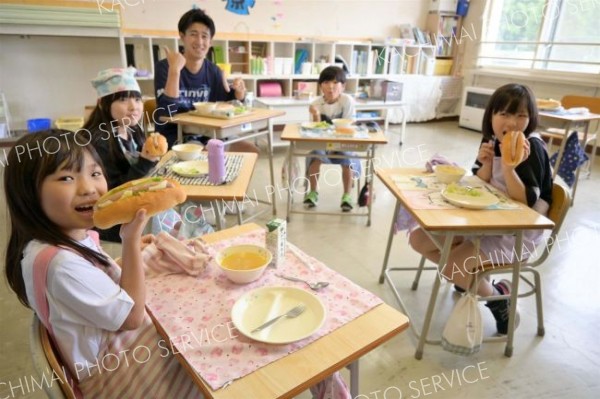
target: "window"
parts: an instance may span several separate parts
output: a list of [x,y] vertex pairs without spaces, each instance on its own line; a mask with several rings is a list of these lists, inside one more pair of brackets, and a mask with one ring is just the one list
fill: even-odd
[[497,66],[600,74],[600,0],[489,0],[486,6],[483,30],[483,37],[478,58],[478,66]]

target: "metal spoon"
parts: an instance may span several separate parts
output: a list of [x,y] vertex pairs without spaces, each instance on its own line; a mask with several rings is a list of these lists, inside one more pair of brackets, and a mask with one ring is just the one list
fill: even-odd
[[307,286],[313,290],[317,291],[328,286],[330,282],[321,282],[311,283],[305,280],[290,276],[286,276],[278,274],[276,274],[276,276],[290,281],[301,282],[305,283]]

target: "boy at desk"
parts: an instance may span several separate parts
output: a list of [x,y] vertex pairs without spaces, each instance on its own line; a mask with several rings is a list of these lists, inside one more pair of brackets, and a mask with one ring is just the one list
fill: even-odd
[[[311,104],[309,110],[312,120],[316,122],[325,121],[329,123],[335,118],[353,119],[355,106],[353,98],[343,92],[346,80],[345,72],[341,68],[334,66],[329,66],[320,73],[318,83],[323,95]],[[326,155],[332,155],[351,156],[351,152],[315,150],[310,153],[320,157],[306,157],[306,168],[310,186],[310,191],[305,195],[304,203],[307,208],[314,208],[318,203],[318,182],[321,163],[338,164],[342,166],[343,193],[340,206],[345,213],[353,209],[351,195],[353,172],[356,177],[360,176],[361,167],[358,158],[331,158]]]
[[[160,118],[164,116],[171,116],[175,112],[185,112],[194,110],[194,102],[211,102],[235,100],[244,100],[246,93],[245,85],[241,78],[235,78],[230,88],[225,76],[219,68],[212,62],[206,58],[216,31],[214,21],[200,9],[192,9],[184,14],[180,19],[178,25],[179,36],[183,47],[183,53],[169,51],[165,46],[167,57],[156,64],[154,82],[157,102],[156,119],[156,130],[166,136],[170,147],[174,144],[177,138],[177,126],[172,123],[160,123]],[[258,152],[258,148],[249,142],[236,142],[229,147],[229,151],[252,152]],[[199,139],[205,146],[210,137],[203,136]]]

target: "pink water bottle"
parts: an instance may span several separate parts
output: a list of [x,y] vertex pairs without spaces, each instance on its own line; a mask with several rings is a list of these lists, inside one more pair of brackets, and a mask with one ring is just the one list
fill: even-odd
[[207,142],[208,159],[209,181],[214,184],[223,184],[225,177],[225,164],[224,145],[222,141],[217,139],[212,139]]

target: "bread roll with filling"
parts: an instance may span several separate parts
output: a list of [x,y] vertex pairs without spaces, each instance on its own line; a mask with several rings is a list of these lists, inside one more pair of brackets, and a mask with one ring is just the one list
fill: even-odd
[[187,195],[177,181],[161,177],[150,177],[131,181],[123,184],[105,193],[94,206],[93,221],[95,226],[101,229],[107,229],[113,226],[131,222],[139,209],[145,209],[148,216],[152,216],[171,208],[185,201]]
[[501,151],[502,159],[507,165],[514,166],[520,164],[523,159],[525,150],[524,145],[524,141],[527,139],[521,131],[508,131],[510,132],[505,132],[501,143]]

